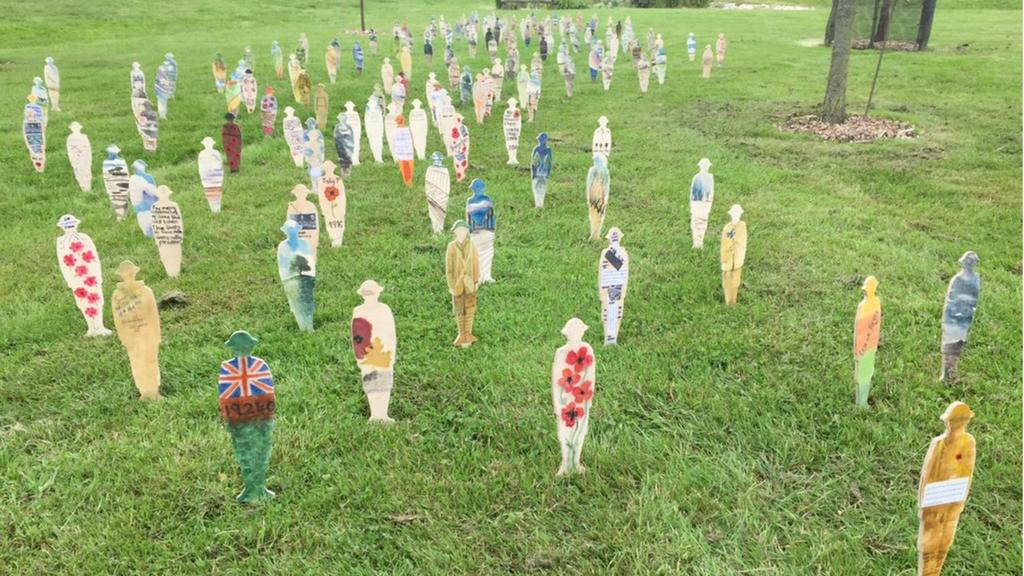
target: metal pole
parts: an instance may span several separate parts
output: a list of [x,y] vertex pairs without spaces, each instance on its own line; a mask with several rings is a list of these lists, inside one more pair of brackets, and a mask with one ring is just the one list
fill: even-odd
[[365,21],[364,8],[364,0],[360,0],[360,13],[361,29],[362,33],[366,31]]
[[[870,108],[876,88],[878,78],[883,57],[885,53],[888,42],[887,38],[882,41],[882,45],[879,54],[868,100],[866,105],[864,117],[867,117],[869,113]],[[891,18],[895,7],[895,1],[890,6],[887,20],[891,22]]]

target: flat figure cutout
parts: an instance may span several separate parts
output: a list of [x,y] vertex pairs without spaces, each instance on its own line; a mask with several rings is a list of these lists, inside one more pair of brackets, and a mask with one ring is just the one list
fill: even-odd
[[362,127],[361,120],[353,102],[347,101],[345,104],[345,110],[344,114],[345,120],[352,132],[353,143],[352,160],[352,165],[356,166],[360,165],[361,140],[362,136]]
[[289,152],[295,166],[302,167],[304,163],[303,148],[303,142],[304,132],[301,120],[294,115],[295,110],[290,106],[285,108],[285,116],[282,121],[282,130],[284,138],[289,148]]
[[716,45],[716,63],[719,67],[723,65],[725,60],[726,51],[727,43],[724,33],[719,33],[717,38]]
[[129,198],[140,229],[146,237],[153,237],[151,208],[157,200],[155,178],[146,171],[148,165],[144,160],[138,159],[131,164],[135,173],[129,177]]
[[593,156],[593,166],[588,170],[586,195],[589,213],[590,233],[589,237],[591,241],[600,239],[610,192],[610,176],[604,156],[598,154]]
[[425,179],[427,206],[433,234],[440,234],[444,229],[450,194],[450,175],[443,163],[444,155],[435,151],[432,155],[432,165],[427,169]]
[[596,362],[592,347],[581,339],[589,327],[577,318],[571,318],[561,331],[567,342],[556,350],[552,366],[551,387],[553,406],[561,452],[561,463],[557,472],[558,476],[585,472],[586,468],[581,464],[581,454],[589,427],[589,419],[596,382]]
[[60,76],[59,71],[52,57],[45,57],[44,76],[51,110],[55,112],[60,112]]
[[260,100],[261,118],[261,128],[265,137],[271,137],[274,133],[278,111],[278,103],[273,87],[265,87],[265,96]]
[[507,165],[518,165],[517,153],[519,145],[522,123],[522,117],[516,98],[509,98],[507,103],[508,107],[503,115],[503,126],[506,149],[508,154]]
[[412,187],[414,172],[414,150],[413,135],[410,128],[405,123],[405,118],[400,114],[395,117],[395,127],[392,132],[394,158],[398,165],[404,184],[408,187]]
[[102,164],[104,185],[112,208],[118,221],[122,221],[126,214],[129,201],[129,176],[127,162],[119,156],[120,149],[115,145],[111,145],[106,148],[107,157]]
[[244,102],[248,113],[254,113],[256,109],[258,100],[258,85],[255,77],[251,69],[246,69],[243,77],[241,90],[243,102]]
[[313,331],[314,294],[316,274],[315,267],[315,258],[308,242],[298,236],[302,228],[293,220],[289,219],[280,230],[286,234],[286,239],[279,244],[277,254],[278,271],[291,310],[301,331]]
[[370,422],[392,423],[393,419],[389,417],[388,412],[394,377],[394,365],[396,357],[397,338],[394,317],[390,307],[380,302],[379,297],[382,289],[374,280],[366,280],[357,291],[363,299],[363,303],[354,308],[351,323],[351,339],[354,355],[361,374],[363,390],[366,395],[370,411]]
[[468,128],[465,124],[462,115],[456,113],[455,120],[450,133],[453,162],[457,182],[461,182],[465,179],[467,170],[469,165],[468,161],[470,146],[470,136]]
[[315,118],[307,118],[306,123],[306,129],[303,136],[303,153],[304,161],[307,167],[307,174],[310,176],[311,186],[315,187],[317,180],[322,173],[322,165],[325,159],[326,150],[324,136],[317,126]]
[[484,181],[475,178],[470,185],[473,194],[467,201],[465,214],[470,230],[470,237],[476,247],[479,257],[480,283],[495,282],[491,274],[494,254],[495,222],[494,204],[491,198],[484,192],[485,188]]
[[612,145],[612,135],[611,131],[608,127],[608,118],[602,115],[598,120],[599,127],[594,132],[592,140],[592,154],[596,155],[600,154],[604,156],[606,163],[609,157]]
[[89,138],[81,132],[82,126],[77,122],[73,122],[69,125],[71,133],[68,137],[66,143],[67,155],[77,182],[84,193],[91,190],[93,176],[91,171],[92,161],[92,150]]
[[24,107],[23,126],[23,138],[29,152],[30,160],[37,173],[42,173],[45,168],[45,161],[46,151],[45,140],[46,112],[44,107],[37,102],[34,95],[30,95],[29,100]]
[[322,131],[326,129],[329,107],[329,99],[326,86],[322,83],[318,83],[316,90],[315,115],[317,128]]
[[721,240],[721,252],[720,256],[724,297],[726,305],[733,305],[737,303],[738,292],[741,281],[742,268],[744,264],[747,245],[747,230],[746,223],[740,220],[744,210],[735,203],[729,210],[730,221],[723,229]]
[[299,237],[307,242],[310,248],[313,261],[316,261],[319,238],[319,218],[315,204],[307,199],[311,192],[305,185],[298,184],[291,190],[294,200],[287,205],[287,219],[296,222],[300,227]]
[[151,209],[153,235],[157,245],[160,258],[168,277],[175,278],[179,275],[182,262],[183,224],[181,211],[177,203],[170,200],[172,191],[169,187],[162,185],[156,188],[156,195],[158,199]]
[[531,169],[532,189],[535,208],[543,208],[548,186],[548,182],[552,167],[552,151],[547,145],[548,136],[546,132],[541,132],[537,138],[538,145],[533,149],[531,157]]
[[710,45],[707,45],[702,56],[702,78],[706,80],[710,78],[712,68],[714,60],[714,55]]
[[629,257],[627,251],[619,244],[623,235],[617,227],[612,227],[607,236],[610,245],[601,253],[599,261],[598,287],[604,331],[604,345],[612,345],[617,343],[617,338],[624,312],[624,301],[627,293],[629,273]]
[[472,332],[477,304],[477,293],[480,280],[479,257],[475,245],[469,238],[469,225],[463,220],[457,220],[452,227],[454,238],[447,246],[445,266],[447,285],[452,298],[452,305],[458,329],[458,335],[453,344],[457,347],[467,347],[477,340]]
[[690,196],[690,223],[693,248],[699,249],[703,248],[703,241],[707,230],[709,217],[714,197],[714,177],[708,170],[711,164],[707,158],[703,158],[698,162],[699,172],[691,179]]
[[317,194],[319,198],[320,209],[323,214],[325,226],[333,248],[342,246],[344,236],[346,218],[347,200],[343,181],[335,173],[335,165],[329,160],[323,163],[323,173],[318,182]]
[[222,128],[222,146],[227,156],[230,170],[233,174],[239,172],[240,168],[242,149],[242,135],[240,126],[235,123],[235,116],[230,113],[225,115],[225,123]]
[[412,133],[412,142],[416,153],[416,157],[420,160],[426,160],[426,141],[428,130],[428,116],[426,110],[422,109],[422,104],[418,99],[412,100],[412,108],[409,115],[409,126]]
[[951,403],[941,418],[946,428],[942,434],[932,439],[922,467],[919,484],[918,501],[918,513],[920,521],[918,539],[918,576],[939,576],[954,538],[960,516],[965,506],[972,481],[976,456],[975,438],[965,430],[974,414],[967,405],[958,401]]
[[858,407],[867,407],[875,367],[876,357],[882,323],[881,304],[876,292],[878,281],[874,276],[868,276],[863,283],[864,298],[859,304],[856,311],[854,335],[855,381],[855,400]]
[[114,322],[118,338],[127,351],[135,384],[143,400],[159,398],[160,374],[158,358],[161,335],[160,321],[156,301],[152,290],[143,282],[136,279],[139,268],[129,261],[123,261],[116,270],[121,280],[114,291],[111,300]]
[[205,137],[202,141],[204,148],[198,155],[198,169],[200,178],[209,207],[212,213],[219,213],[221,209],[224,174],[223,160],[220,152],[214,148],[215,142],[211,137]]
[[264,360],[250,354],[258,341],[246,331],[235,331],[225,344],[235,356],[221,363],[218,378],[219,407],[226,429],[231,436],[234,454],[240,466],[244,487],[235,499],[240,503],[250,503],[275,497],[275,493],[267,489],[266,485],[272,449],[272,436],[276,405],[273,378],[270,368]]
[[375,98],[371,97],[367,105],[365,112],[365,122],[368,141],[374,161],[378,164],[382,164],[383,160],[384,116]]
[[78,230],[79,220],[69,214],[61,217],[57,223],[57,227],[63,230],[63,234],[56,239],[56,249],[60,271],[69,288],[74,296],[76,305],[82,314],[87,324],[87,336],[108,336],[112,332],[104,326],[103,319],[104,296],[102,288],[103,279],[98,252],[91,238]]
[[351,127],[347,123],[344,113],[338,113],[333,136],[335,151],[344,177],[348,177],[351,172],[355,143]]
[[959,260],[962,270],[952,278],[947,291],[943,310],[941,348],[943,362],[940,380],[949,383],[956,383],[959,379],[957,368],[970,329],[974,319],[980,294],[981,280],[975,269],[980,260],[976,253],[968,250]]

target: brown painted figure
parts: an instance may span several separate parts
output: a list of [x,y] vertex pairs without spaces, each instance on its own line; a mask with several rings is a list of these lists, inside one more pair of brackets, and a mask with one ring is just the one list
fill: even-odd
[[939,576],[956,532],[959,518],[965,506],[973,474],[976,454],[974,437],[964,430],[974,414],[966,404],[958,401],[952,403],[941,417],[946,426],[945,432],[932,440],[921,471],[918,500],[920,524],[918,539],[918,576]]
[[479,257],[476,247],[469,238],[469,225],[463,220],[459,220],[451,227],[455,238],[448,245],[446,253],[446,277],[449,291],[452,296],[453,308],[458,328],[458,336],[453,344],[458,347],[468,347],[476,340],[472,332],[477,300],[477,291],[480,279]]
[[156,301],[152,290],[136,278],[139,268],[129,261],[123,261],[118,267],[117,272],[121,279],[112,296],[113,318],[118,337],[128,352],[133,378],[142,399],[159,399],[160,374],[158,362],[158,355],[161,338],[160,323]]

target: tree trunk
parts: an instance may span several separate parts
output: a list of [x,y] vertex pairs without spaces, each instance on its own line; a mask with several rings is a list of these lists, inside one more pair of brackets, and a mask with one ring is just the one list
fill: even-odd
[[847,82],[856,0],[836,0],[835,27],[827,87],[823,106],[822,119],[830,123],[842,123],[845,119],[845,100],[847,88]]
[[874,29],[873,43],[883,43],[887,41],[891,21],[892,13],[893,0],[884,0],[878,13],[877,19],[877,24]]
[[936,0],[924,0],[922,7],[922,11],[919,26],[917,38],[917,44],[918,50],[926,50],[928,43],[932,26],[934,14],[936,6]]
[[839,0],[832,0],[832,9],[829,14],[825,34],[824,44],[827,46],[831,46],[834,37],[835,21],[835,16],[837,8],[837,4]]

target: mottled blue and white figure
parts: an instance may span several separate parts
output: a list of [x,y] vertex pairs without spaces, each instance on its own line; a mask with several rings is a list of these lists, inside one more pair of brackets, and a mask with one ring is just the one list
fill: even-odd
[[590,74],[592,82],[597,80],[598,75],[602,68],[603,58],[603,51],[600,40],[594,40],[589,56],[589,60]]
[[49,111],[50,102],[47,90],[43,83],[42,78],[36,77],[33,80],[33,85],[31,89],[31,93],[35,98],[35,103],[42,107],[45,113]]
[[151,209],[158,199],[156,193],[156,186],[154,177],[146,171],[148,164],[143,160],[139,159],[134,161],[131,166],[134,172],[130,178],[128,184],[129,198],[137,219],[138,226],[146,237],[153,237]]
[[165,63],[160,65],[154,79],[154,88],[156,95],[158,107],[158,115],[160,119],[165,119],[167,114],[167,103],[173,93],[168,69]]
[[288,237],[278,245],[277,260],[279,275],[291,310],[301,331],[313,331],[314,294],[316,273],[314,259],[309,243],[299,237],[300,225],[293,220],[287,220],[281,230]]
[[971,326],[974,319],[980,294],[981,280],[974,269],[980,260],[975,252],[969,250],[959,260],[962,270],[952,278],[947,291],[943,312],[941,348],[943,363],[940,380],[949,383],[958,382],[957,366]]
[[663,85],[665,80],[667,65],[667,56],[664,47],[661,47],[656,50],[654,67],[654,71],[659,84],[659,85]]
[[356,40],[353,45],[352,51],[354,64],[357,74],[361,74],[363,70],[364,64],[364,56],[363,51],[360,44],[358,40]]
[[470,67],[465,65],[460,80],[460,101],[462,105],[473,102],[472,91],[473,93],[473,76]]
[[698,45],[695,36],[692,32],[688,34],[687,43],[687,50],[689,59],[691,62],[695,61],[696,54]]
[[546,132],[541,132],[537,137],[538,144],[533,148],[531,159],[531,167],[532,189],[534,198],[535,208],[543,208],[548,185],[548,181],[552,166],[552,151],[547,145],[548,136]]
[[307,172],[311,179],[312,188],[316,189],[317,181],[322,174],[322,166],[325,156],[325,141],[322,133],[317,127],[315,118],[308,118],[306,122],[306,129],[303,136],[303,157],[307,167]]
[[164,66],[167,68],[167,73],[170,80],[170,98],[174,98],[176,91],[176,85],[178,77],[178,66],[172,53],[169,52],[165,54]]
[[351,126],[347,123],[345,111],[337,114],[337,121],[333,135],[334,144],[343,176],[347,178],[350,174],[353,163],[354,143],[354,135]]
[[489,282],[494,282],[492,275],[492,268],[494,253],[495,223],[494,205],[492,199],[484,193],[485,185],[481,179],[474,179],[470,185],[473,194],[466,202],[466,220],[469,226],[471,240],[476,248],[479,256],[480,283]]
[[102,165],[104,185],[112,208],[118,221],[122,221],[125,217],[129,200],[129,176],[127,163],[119,154],[120,148],[112,144],[105,149],[107,156]]
[[703,158],[698,162],[699,172],[692,178],[690,190],[690,222],[693,248],[699,249],[703,248],[703,241],[708,225],[708,221],[714,197],[714,176],[708,170],[711,164],[707,158]]
[[624,308],[624,302],[628,287],[629,265],[628,253],[620,244],[622,233],[617,227],[612,227],[607,236],[609,244],[606,250],[602,252],[599,262],[599,296],[601,303],[602,322],[604,329],[604,345],[613,345],[617,343],[617,337],[623,316]]

